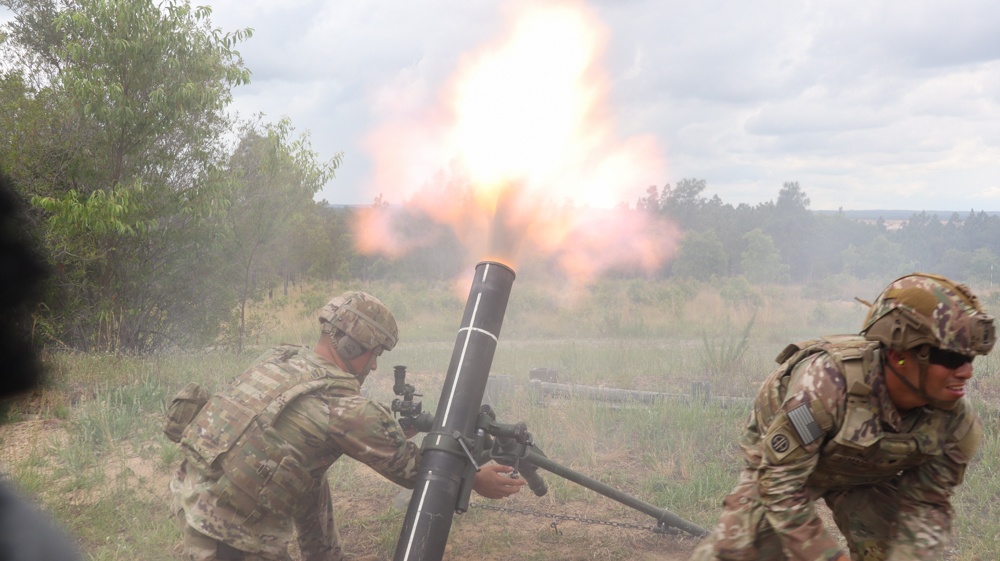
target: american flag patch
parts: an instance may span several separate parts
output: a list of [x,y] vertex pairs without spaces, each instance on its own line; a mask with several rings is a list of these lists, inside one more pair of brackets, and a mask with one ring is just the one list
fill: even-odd
[[807,445],[821,437],[823,433],[810,410],[808,404],[803,404],[788,413],[788,416],[799,437],[803,445]]

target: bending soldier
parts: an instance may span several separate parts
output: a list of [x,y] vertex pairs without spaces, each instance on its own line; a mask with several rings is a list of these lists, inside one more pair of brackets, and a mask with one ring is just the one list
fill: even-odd
[[[345,454],[365,464],[393,482],[412,489],[421,454],[386,408],[361,396],[360,387],[368,374],[376,368],[379,354],[396,346],[398,326],[389,310],[376,298],[363,292],[348,292],[330,301],[320,312],[321,335],[314,349],[288,345],[272,349],[224,390],[208,398],[190,384],[172,403],[166,432],[179,440],[185,457],[171,485],[178,520],[183,530],[187,557],[194,560],[287,560],[294,528],[303,561],[338,561],[344,558],[333,514],[328,480],[325,475],[331,464]],[[474,490],[488,498],[501,498],[517,492],[524,481],[503,476],[507,466],[488,465],[476,475]]]
[[780,367],[770,374],[758,392],[741,444],[746,460],[734,491],[723,499],[723,512],[713,532],[696,548],[691,560],[847,560],[847,556],[818,516],[813,504],[821,498],[830,508],[854,561],[942,559],[954,516],[949,499],[981,442],[982,427],[964,394],[975,356],[989,353],[995,342],[994,322],[967,287],[940,276],[916,273],[894,280],[872,304],[859,336],[832,336],[788,346],[777,358]]

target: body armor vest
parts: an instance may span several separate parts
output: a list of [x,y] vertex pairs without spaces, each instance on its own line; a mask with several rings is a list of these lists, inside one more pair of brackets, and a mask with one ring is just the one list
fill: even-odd
[[[951,433],[959,440],[973,427],[974,421],[966,412],[968,405],[965,399],[960,400],[955,410],[946,411],[925,407],[908,413],[904,418],[905,432],[890,432],[882,422],[878,400],[871,393],[872,381],[882,374],[882,366],[880,344],[857,336],[834,336],[788,346],[778,357],[784,369],[783,391],[787,384],[787,379],[796,365],[808,357],[820,352],[827,353],[845,377],[847,392],[843,421],[839,427],[827,426],[822,427],[827,434],[819,452],[819,461],[808,481],[810,487],[830,488],[877,483],[894,477],[903,471],[920,465],[943,453],[945,441]],[[780,408],[781,403],[772,404],[772,413]]]
[[232,385],[212,397],[183,432],[181,446],[188,461],[208,476],[217,480],[213,493],[220,504],[229,506],[252,522],[264,515],[289,516],[296,504],[312,483],[312,476],[300,462],[297,452],[287,445],[272,427],[287,406],[299,397],[316,391],[335,388],[357,392],[361,389],[357,379],[348,374],[330,370],[309,357],[310,353],[302,347],[281,346],[266,355]]

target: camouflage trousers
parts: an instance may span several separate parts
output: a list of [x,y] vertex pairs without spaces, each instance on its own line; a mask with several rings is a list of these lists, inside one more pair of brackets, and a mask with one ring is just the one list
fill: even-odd
[[[690,561],[785,561],[789,559],[783,551],[780,539],[766,519],[753,484],[741,485],[724,499],[724,510],[716,527],[708,537],[699,544],[690,557]],[[887,486],[861,486],[839,491],[828,491],[821,496],[833,513],[835,523],[846,539],[852,561],[884,561],[890,553],[889,547],[895,540],[895,521],[898,503],[898,498],[892,487]],[[729,537],[723,537],[724,528],[745,528],[745,532],[729,532]]]
[[290,557],[279,560],[228,548],[222,542],[201,533],[192,528],[187,523],[183,511],[177,513],[177,523],[183,535],[183,559],[190,561],[228,561],[235,558],[244,561],[291,561]]
[[[345,561],[333,512],[331,491],[327,477],[321,475],[304,496],[316,499],[307,502],[294,518],[297,540],[302,561]],[[188,525],[183,510],[178,510],[177,515],[177,523],[183,535],[184,559],[191,561],[291,561],[292,557],[288,554],[278,557],[265,555],[259,552],[248,552],[235,549],[209,536],[205,535]]]

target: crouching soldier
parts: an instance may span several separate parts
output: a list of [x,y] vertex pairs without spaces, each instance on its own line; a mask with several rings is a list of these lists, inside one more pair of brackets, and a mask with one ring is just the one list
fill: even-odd
[[[381,301],[364,292],[348,292],[331,300],[320,312],[321,333],[314,348],[286,345],[271,350],[221,392],[209,397],[191,384],[172,403],[166,433],[180,442],[184,458],[170,486],[188,560],[284,561],[288,559],[294,531],[303,561],[339,561],[345,558],[336,526],[326,472],[343,454],[365,464],[395,483],[412,489],[421,453],[385,407],[362,396],[359,389],[369,373],[376,369],[379,356],[396,345],[398,330],[393,316]],[[486,498],[502,498],[517,492],[525,481],[504,476],[512,468],[490,464],[476,474],[474,489]]]
[[[741,560],[847,561],[916,560],[942,560],[954,517],[950,499],[981,441],[982,427],[965,394],[975,356],[989,354],[995,342],[994,322],[967,287],[944,277],[917,273],[894,280],[873,302],[859,336],[833,336],[788,346],[778,357],[779,367],[762,383],[741,443],[745,460],[735,491],[724,499],[721,518],[711,535],[695,550],[691,560]],[[817,515],[815,503],[821,499],[829,506],[850,550],[845,553]]]

